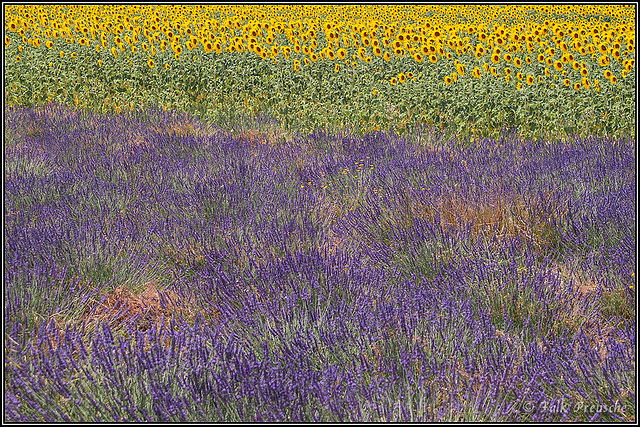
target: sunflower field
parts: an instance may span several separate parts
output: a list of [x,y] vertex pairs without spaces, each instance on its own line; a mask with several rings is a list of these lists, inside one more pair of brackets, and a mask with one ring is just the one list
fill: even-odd
[[623,6],[366,6],[62,6],[6,6],[5,11],[5,102],[10,105],[30,106],[55,101],[106,113],[154,105],[191,112],[219,123],[267,111],[288,127],[315,129],[327,126],[363,130],[394,129],[402,133],[408,125],[423,124],[437,127],[449,134],[496,136],[503,127],[516,128],[523,134],[544,138],[572,134],[615,136],[635,132],[635,8]]
[[636,179],[636,5],[385,6],[97,5],[21,5],[4,3],[3,350],[4,422],[567,422],[637,422]]

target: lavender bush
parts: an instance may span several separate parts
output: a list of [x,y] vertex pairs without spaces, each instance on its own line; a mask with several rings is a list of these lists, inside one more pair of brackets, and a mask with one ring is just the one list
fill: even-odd
[[[506,131],[499,140],[447,141],[425,127],[402,138],[392,133],[355,134],[322,132],[284,137],[269,132],[272,117],[229,131],[178,114],[155,110],[104,117],[53,106],[37,110],[8,108],[5,112],[5,256],[4,261],[5,421],[525,421],[635,421],[635,202],[635,141],[577,137],[563,142],[521,139]],[[152,283],[160,289],[153,313],[140,296]]]

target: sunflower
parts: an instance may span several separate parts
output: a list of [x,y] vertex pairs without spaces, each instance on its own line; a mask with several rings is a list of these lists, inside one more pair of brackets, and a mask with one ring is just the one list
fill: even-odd
[[514,65],[517,67],[521,67],[522,63],[520,59],[521,58],[515,57],[513,60]]
[[527,84],[532,85],[534,82],[534,77],[531,75],[527,75],[526,80]]
[[599,65],[604,67],[605,66],[609,65],[610,61],[608,56],[604,55],[605,56],[601,56],[598,61]]
[[511,69],[507,67],[504,71],[506,76],[510,76],[512,72],[512,70]]
[[400,73],[398,76],[398,80],[400,83],[404,83],[406,79],[406,77],[404,73]]
[[391,77],[390,83],[391,85],[395,85],[397,82],[396,78],[394,76],[392,79]]
[[117,50],[114,45],[111,49],[111,51],[115,58],[116,57],[117,59]]
[[605,70],[604,74],[607,79],[609,79],[613,76],[612,75],[611,71],[607,69],[608,70]]
[[449,76],[445,76],[444,81],[445,84],[447,85],[451,85],[453,81],[451,77]]
[[569,79],[564,79],[563,84],[564,82],[564,85],[568,87],[569,85],[570,87],[570,83]]
[[62,51],[60,51],[60,58],[64,58],[64,52]]
[[386,51],[383,56],[384,60],[388,62],[390,61],[390,55],[388,51]]
[[498,64],[500,60],[500,55],[496,53],[495,53],[491,55],[491,60],[494,64]]
[[49,49],[51,49],[53,47],[53,43],[49,40],[48,39],[45,43],[46,47]]
[[558,71],[561,71],[563,69],[563,65],[561,61],[559,59],[557,62],[556,60],[554,64],[553,64],[555,69]]
[[150,57],[149,57],[147,62],[149,67],[152,68],[154,67],[154,62],[152,58]]
[[102,61],[100,60],[98,60],[98,64],[100,68],[102,65]]
[[170,68],[169,64],[167,62],[165,65],[165,69],[169,70]]
[[574,86],[573,86],[576,91],[580,89],[581,88],[581,84],[578,82],[574,83]]
[[477,78],[481,78],[481,73],[480,68],[476,67],[475,67],[472,72],[472,75]]
[[295,71],[299,71],[300,67],[300,62],[298,60],[294,60],[294,67]]
[[507,62],[510,62],[512,59],[512,55],[508,53],[507,52],[504,56],[504,60]]
[[414,57],[415,60],[419,63],[421,63],[423,59],[422,55],[419,53],[417,53]]

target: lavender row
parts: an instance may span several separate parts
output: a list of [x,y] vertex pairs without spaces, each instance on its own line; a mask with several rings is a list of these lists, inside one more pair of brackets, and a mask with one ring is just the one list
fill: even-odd
[[[635,142],[591,138],[559,143],[517,140],[513,134],[472,144],[443,140],[429,132],[414,140],[384,133],[361,135],[321,132],[265,143],[166,112],[149,111],[114,117],[91,116],[52,106],[44,111],[8,110],[5,116],[5,313],[6,419],[11,420],[297,421],[428,420],[634,420],[635,312]],[[153,280],[202,313],[189,319],[176,314],[162,322],[88,323],[88,308],[121,285],[139,288]],[[575,409],[586,403],[615,409],[591,413]]]

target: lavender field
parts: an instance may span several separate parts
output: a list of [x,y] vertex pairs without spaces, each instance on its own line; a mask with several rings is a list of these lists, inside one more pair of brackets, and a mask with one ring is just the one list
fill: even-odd
[[5,108],[4,255],[5,421],[547,421],[636,421],[636,312],[635,308],[636,204],[635,140],[600,137],[570,138],[552,143],[504,131],[500,139],[447,140],[430,127],[416,127],[401,137],[395,132],[284,134],[275,118],[265,115],[216,128],[190,116],[153,109],[103,117],[53,104],[43,108]]

